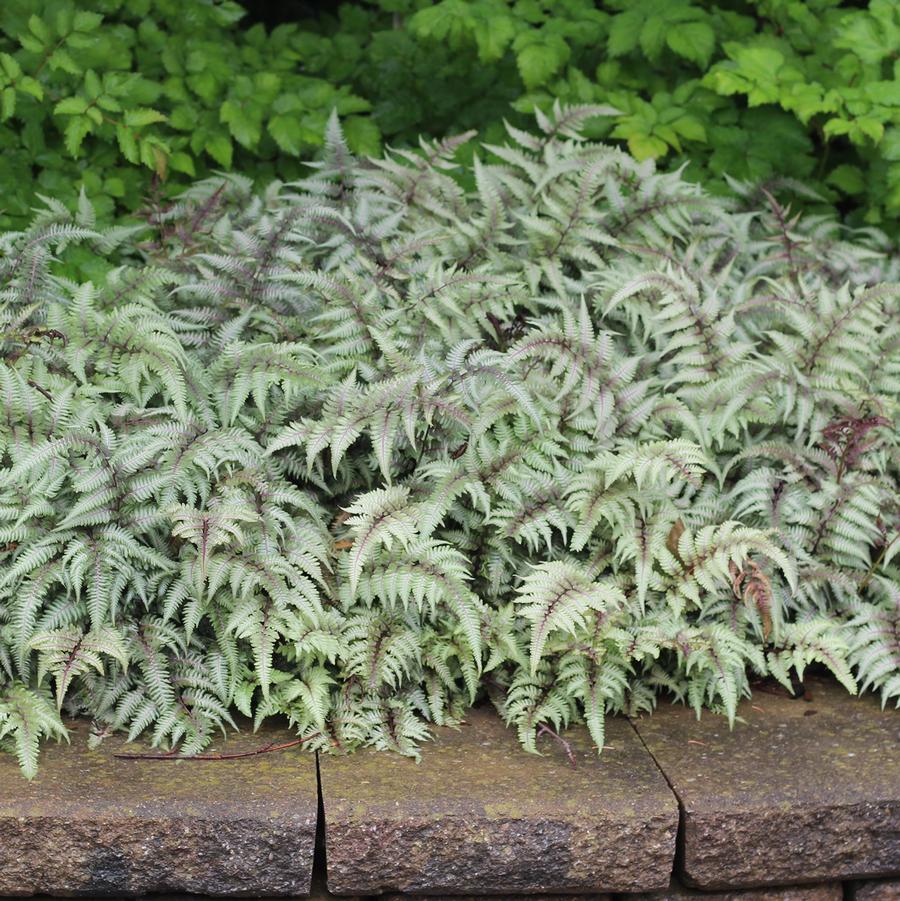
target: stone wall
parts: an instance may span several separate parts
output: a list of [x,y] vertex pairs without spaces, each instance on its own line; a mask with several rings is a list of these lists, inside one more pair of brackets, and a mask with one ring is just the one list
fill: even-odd
[[[900,901],[900,711],[881,709],[873,697],[856,700],[828,681],[819,681],[799,701],[779,692],[759,691],[741,707],[735,728],[709,713],[699,720],[683,707],[664,706],[651,717],[610,720],[603,755],[598,757],[582,728],[540,737],[541,756],[526,755],[492,711],[476,709],[460,729],[441,729],[423,750],[421,762],[375,752],[317,758],[297,748],[225,760],[128,760],[115,755],[137,749],[115,738],[89,751],[86,723],[74,723],[72,744],[47,748],[37,780],[23,781],[10,757],[0,758],[0,895],[44,894],[118,897],[151,893],[192,893],[225,896],[387,896],[386,901],[420,897],[501,898],[668,901]],[[269,728],[232,737],[214,750],[235,754],[290,740],[290,734]]]

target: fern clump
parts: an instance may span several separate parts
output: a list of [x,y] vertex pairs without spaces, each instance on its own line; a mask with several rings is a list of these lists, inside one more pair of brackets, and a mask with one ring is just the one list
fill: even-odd
[[[900,700],[900,621],[897,403],[900,371],[897,269],[875,233],[849,234],[828,220],[795,220],[773,196],[738,185],[727,203],[620,151],[579,138],[580,123],[603,109],[569,109],[476,154],[470,170],[460,171],[452,157],[462,138],[369,160],[355,160],[332,121],[327,158],[307,180],[256,193],[239,177],[200,182],[171,207],[152,210],[145,228],[98,233],[84,203],[75,218],[52,202],[27,231],[1,238],[0,494],[0,737],[33,773],[40,737],[65,734],[57,710],[93,716],[97,740],[114,728],[196,752],[238,712],[256,718],[285,713],[312,749],[379,747],[414,755],[430,724],[454,723],[481,695],[490,698],[530,750],[540,733],[583,719],[601,748],[606,713],[650,710],[661,692],[733,716],[754,678],[771,675],[789,687],[810,663],[826,665],[845,685]],[[72,283],[63,260],[75,242],[96,255],[97,283]]]

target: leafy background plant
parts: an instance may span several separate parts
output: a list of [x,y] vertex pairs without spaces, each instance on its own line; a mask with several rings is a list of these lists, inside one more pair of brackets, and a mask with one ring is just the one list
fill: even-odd
[[2,223],[23,225],[38,191],[74,203],[82,186],[102,216],[116,209],[134,210],[153,189],[152,176],[165,177],[169,195],[194,177],[233,167],[259,180],[301,175],[300,160],[322,145],[325,120],[333,106],[341,113],[348,141],[356,152],[378,152],[379,141],[412,146],[421,134],[440,136],[476,127],[487,140],[503,140],[502,119],[524,126],[535,108],[547,110],[554,101],[613,104],[622,114],[590,124],[591,135],[621,142],[639,159],[652,158],[668,169],[687,164],[686,176],[722,192],[725,176],[758,181],[800,179],[823,198],[804,202],[823,211],[835,208],[850,223],[877,225],[895,236],[900,200],[900,90],[897,77],[900,13],[892,0],[875,0],[863,5],[838,0],[701,2],[692,0],[464,0],[388,0],[349,4],[287,4],[274,14],[271,5],[248,3],[249,19],[237,3],[194,0],[92,0],[76,4],[62,0],[8,0],[0,13],[0,175],[7,186]]
[[[325,157],[308,180],[257,191],[246,177],[201,181],[173,205],[157,205],[145,225],[102,230],[84,200],[74,215],[55,201],[24,231],[0,237],[0,343],[0,739],[33,775],[41,738],[63,733],[59,710],[93,716],[97,741],[114,728],[196,752],[239,711],[257,719],[284,713],[314,749],[373,746],[415,755],[431,724],[455,723],[478,698],[491,700],[531,751],[541,731],[584,720],[599,748],[607,712],[649,710],[661,693],[733,716],[754,679],[770,675],[789,687],[812,664],[827,666],[849,690],[870,689],[900,703],[900,624],[897,400],[899,395],[897,262],[870,231],[855,235],[821,218],[791,219],[777,196],[748,185],[726,201],[610,147],[580,139],[580,127],[610,111],[589,106],[539,116],[537,132],[510,130],[510,144],[483,147],[463,173],[456,156],[470,135],[358,162],[332,119]],[[72,279],[57,261],[75,243],[102,261],[98,284]]]
[[614,0],[598,4],[583,0],[544,4],[533,0],[445,0],[419,8],[408,20],[407,30],[418,42],[445,41],[460,55],[460,68],[496,67],[499,75],[514,60],[517,80],[513,105],[520,114],[547,107],[554,98],[571,103],[608,102],[622,111],[593,135],[622,140],[637,159],[654,158],[672,167],[687,164],[687,176],[719,190],[724,176],[756,180],[800,178],[848,214],[851,222],[890,225],[900,210],[900,87],[897,77],[897,52],[900,47],[900,9],[889,0],[876,0],[863,7],[834,0],[746,2],[696,2],[689,0]]
[[345,83],[359,49],[351,35],[328,38],[290,24],[267,33],[261,25],[239,28],[243,11],[236,3],[198,0],[97,0],[76,4],[66,0],[12,0],[0,9],[0,148],[0,176],[5,184],[3,225],[28,217],[37,192],[74,204],[82,187],[102,217],[117,209],[135,210],[152,191],[152,179],[175,186],[215,168],[248,168],[259,179],[296,177],[300,172],[299,156],[322,144],[325,124],[333,108],[342,115],[348,140],[357,152],[377,153],[380,135],[366,112],[371,106]]

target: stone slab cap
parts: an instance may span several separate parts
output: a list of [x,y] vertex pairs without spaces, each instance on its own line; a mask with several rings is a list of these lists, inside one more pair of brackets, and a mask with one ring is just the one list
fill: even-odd
[[[0,755],[0,895],[29,895],[38,893],[124,896],[147,893],[199,893],[213,895],[305,895],[310,891],[317,813],[316,756],[298,747],[238,760],[216,761],[147,761],[115,759],[113,753],[149,750],[111,736],[95,751],[87,748],[88,723],[71,723],[71,745],[48,745],[43,749],[38,776],[30,783],[21,776],[11,755]],[[237,753],[297,738],[285,729],[263,726],[256,735],[249,730],[214,744],[210,751]]]
[[661,705],[653,715],[635,720],[635,726],[681,802],[683,831],[680,875],[687,884],[707,890],[827,881],[900,873],[900,711],[882,710],[872,694],[856,699],[835,683],[822,679],[811,679],[804,700],[794,699],[781,689],[759,690],[738,708],[740,720],[731,731],[723,717],[705,713],[699,722],[692,711],[679,705]]
[[620,901],[843,901],[844,895],[842,883],[836,882],[802,885],[771,887],[743,890],[730,890],[719,892],[703,892],[685,887],[673,878],[668,890],[660,892],[620,895]]
[[900,879],[893,880],[881,880],[858,883],[853,886],[852,896],[855,901],[900,901]]
[[668,884],[673,860],[678,817],[674,796],[627,721],[614,718],[607,723],[607,749],[598,757],[585,729],[572,729],[565,735],[577,763],[573,768],[562,746],[548,735],[538,741],[542,756],[524,753],[515,734],[492,711],[476,709],[460,729],[438,729],[434,741],[423,745],[421,761],[365,750],[346,757],[319,755],[325,823],[328,886],[333,893],[367,895],[395,892],[426,894],[600,893],[661,888]]

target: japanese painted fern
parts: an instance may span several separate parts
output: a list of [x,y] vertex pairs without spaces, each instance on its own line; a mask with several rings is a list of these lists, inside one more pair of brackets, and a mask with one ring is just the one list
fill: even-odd
[[[466,173],[451,161],[462,138],[375,160],[355,160],[332,122],[328,155],[313,178],[255,194],[240,177],[199,183],[171,208],[154,210],[142,232],[96,233],[86,204],[74,218],[53,203],[26,232],[0,238],[0,739],[32,774],[41,737],[65,735],[58,710],[93,716],[97,738],[116,728],[194,753],[238,712],[257,718],[285,713],[312,749],[374,746],[413,755],[429,724],[455,723],[481,695],[491,699],[531,751],[541,730],[584,719],[600,748],[607,712],[651,710],[660,692],[733,716],[754,678],[770,674],[788,686],[813,662],[828,666],[851,692],[859,686],[900,701],[900,623],[897,405],[900,369],[897,270],[873,234],[848,235],[824,220],[794,221],[774,197],[740,185],[727,204],[608,147],[579,139],[579,123],[603,109],[568,109],[479,153]],[[59,261],[75,242],[115,267],[96,284],[72,284]]]

